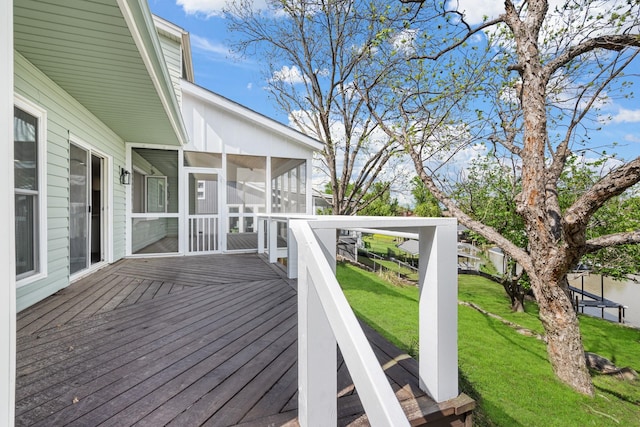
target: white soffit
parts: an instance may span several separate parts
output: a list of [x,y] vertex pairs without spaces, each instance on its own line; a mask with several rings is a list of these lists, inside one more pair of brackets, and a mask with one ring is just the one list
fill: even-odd
[[32,0],[21,0],[14,5],[14,45],[16,50],[112,129],[125,141],[179,145],[186,142],[186,131],[160,51],[152,19],[145,0],[54,0],[47,2]]

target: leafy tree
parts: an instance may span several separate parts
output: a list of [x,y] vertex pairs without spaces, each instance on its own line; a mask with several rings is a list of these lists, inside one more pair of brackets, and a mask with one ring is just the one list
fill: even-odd
[[[540,308],[540,317],[546,332],[548,356],[555,373],[563,381],[581,393],[593,395],[594,389],[586,364],[577,317],[568,294],[567,273],[582,257],[622,245],[637,245],[640,241],[640,229],[608,230],[610,234],[593,237],[588,234],[589,226],[609,200],[622,196],[640,181],[640,157],[623,160],[586,188],[565,209],[560,205],[559,182],[573,153],[594,147],[593,136],[598,130],[597,110],[605,97],[628,96],[628,85],[635,76],[624,73],[640,53],[640,5],[639,1],[566,0],[554,7],[547,0],[505,1],[501,15],[474,23],[456,7],[460,3],[431,0],[404,0],[404,5],[416,13],[413,19],[395,23],[385,35],[389,46],[401,34],[405,35],[403,49],[381,49],[380,66],[363,74],[357,88],[388,137],[400,141],[408,152],[420,178],[431,192],[462,224],[500,247],[525,270]],[[470,216],[453,197],[456,160],[480,141],[489,145],[495,156],[516,159],[521,190],[514,196],[515,212],[522,220],[527,240],[526,249],[513,242],[487,221]],[[379,108],[381,102],[395,106],[395,116],[389,108]],[[382,76],[373,83],[372,76]]]
[[391,197],[391,192],[390,183],[377,182],[373,184],[374,189],[362,198],[363,205],[357,213],[358,215],[367,216],[397,216],[400,212],[400,207],[397,199]]
[[319,173],[325,174],[333,196],[327,200],[332,206],[332,214],[355,214],[360,208],[364,196],[379,197],[384,194],[384,187],[373,185],[378,180],[394,181],[394,168],[386,166],[401,150],[398,142],[379,131],[366,106],[353,87],[353,81],[370,65],[380,37],[386,30],[385,21],[361,19],[380,10],[401,20],[404,8],[387,6],[383,0],[364,1],[358,0],[291,0],[269,1],[266,9],[256,9],[251,0],[235,0],[230,3],[225,15],[230,32],[237,38],[233,46],[237,52],[257,58],[262,65],[266,75],[266,87],[278,107],[289,116],[290,122],[302,132],[317,138],[324,143]]
[[[515,245],[526,251],[528,239],[524,229],[524,224],[521,217],[517,214],[515,200],[516,196],[521,190],[521,182],[514,163],[499,161],[492,155],[475,158],[471,160],[466,178],[458,182],[452,196],[456,201],[460,209],[472,218],[491,227]],[[503,274],[499,276],[500,282],[510,299],[512,311],[524,312],[524,299],[531,287],[526,273],[509,254],[505,252],[504,257]],[[472,232],[473,238],[482,243],[490,243],[485,237],[480,234]]]
[[411,182],[412,187],[411,192],[415,201],[415,207],[413,212],[416,216],[427,217],[438,217],[442,216],[442,212],[438,200],[435,198],[424,184],[418,177],[414,177]]
[[[624,194],[610,198],[590,219],[586,231],[587,239],[590,240],[619,233],[633,232],[640,229],[640,194],[637,186]],[[587,160],[584,155],[578,156],[572,156],[567,159],[567,164],[559,182],[559,201],[561,208],[566,209],[575,203],[585,192],[605,175],[608,170],[610,161],[617,161],[608,156],[597,160]],[[609,246],[595,252],[590,252],[584,255],[580,262],[588,265],[591,271],[618,279],[626,279],[631,275],[640,273],[640,245],[634,244]]]

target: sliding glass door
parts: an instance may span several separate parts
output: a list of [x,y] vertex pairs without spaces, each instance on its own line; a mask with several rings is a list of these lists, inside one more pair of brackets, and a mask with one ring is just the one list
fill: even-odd
[[103,215],[104,209],[103,202],[105,192],[103,188],[105,182],[103,178],[104,168],[104,159],[77,145],[71,143],[70,151],[70,271],[72,275],[88,268],[93,264],[104,261],[104,219]]

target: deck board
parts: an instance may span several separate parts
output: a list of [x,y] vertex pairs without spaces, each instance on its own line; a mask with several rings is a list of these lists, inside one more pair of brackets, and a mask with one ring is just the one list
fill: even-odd
[[[16,426],[129,426],[158,426],[297,425],[297,300],[295,286],[257,255],[243,254],[122,260],[74,283],[69,287],[18,314],[16,413]],[[417,364],[369,328],[363,327],[397,394],[409,411],[420,411],[423,406],[435,413],[444,412],[419,390],[416,377]],[[338,351],[338,425],[367,424],[358,396],[341,356]]]

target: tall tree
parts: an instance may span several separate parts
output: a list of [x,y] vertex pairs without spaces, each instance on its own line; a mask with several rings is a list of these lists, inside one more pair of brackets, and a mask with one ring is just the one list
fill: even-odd
[[[587,188],[567,208],[562,208],[559,199],[559,181],[573,152],[588,149],[599,124],[592,120],[604,97],[624,93],[626,83],[624,72],[636,59],[640,50],[640,5],[638,1],[563,0],[554,2],[543,0],[506,1],[499,16],[472,25],[455,1],[403,0],[404,4],[416,13],[413,20],[402,22],[408,46],[396,57],[404,60],[386,59],[384,67],[395,67],[395,79],[386,78],[383,85],[372,85],[370,77],[363,78],[358,87],[373,112],[380,111],[376,104],[382,98],[400,113],[393,119],[386,113],[377,114],[378,124],[390,137],[401,141],[410,155],[419,177],[435,197],[464,225],[498,245],[525,269],[540,308],[540,318],[546,331],[548,355],[556,376],[579,392],[592,395],[594,390],[586,365],[578,322],[568,294],[567,272],[585,255],[620,245],[640,243],[640,229],[619,231],[597,237],[588,237],[588,224],[607,201],[620,195],[640,181],[640,157],[622,161]],[[475,143],[483,140],[496,155],[516,158],[522,190],[515,197],[516,212],[522,220],[527,239],[526,248],[515,244],[495,228],[465,212],[453,197],[450,181],[456,177],[444,167]]]
[[380,9],[400,19],[403,8],[392,8],[380,0],[291,0],[269,1],[267,9],[255,9],[251,0],[235,0],[230,3],[226,15],[229,30],[236,38],[234,49],[238,52],[259,59],[266,73],[266,87],[280,109],[289,115],[290,122],[302,132],[318,138],[325,144],[320,160],[323,165],[318,170],[329,182],[332,197],[326,199],[332,206],[333,214],[352,214],[358,211],[365,195],[377,197],[384,194],[384,186],[373,186],[379,178],[389,183],[395,179],[394,168],[386,166],[401,150],[400,145],[383,132],[379,132],[377,124],[353,87],[353,80],[373,61],[381,33],[385,32],[385,22],[362,19]]

